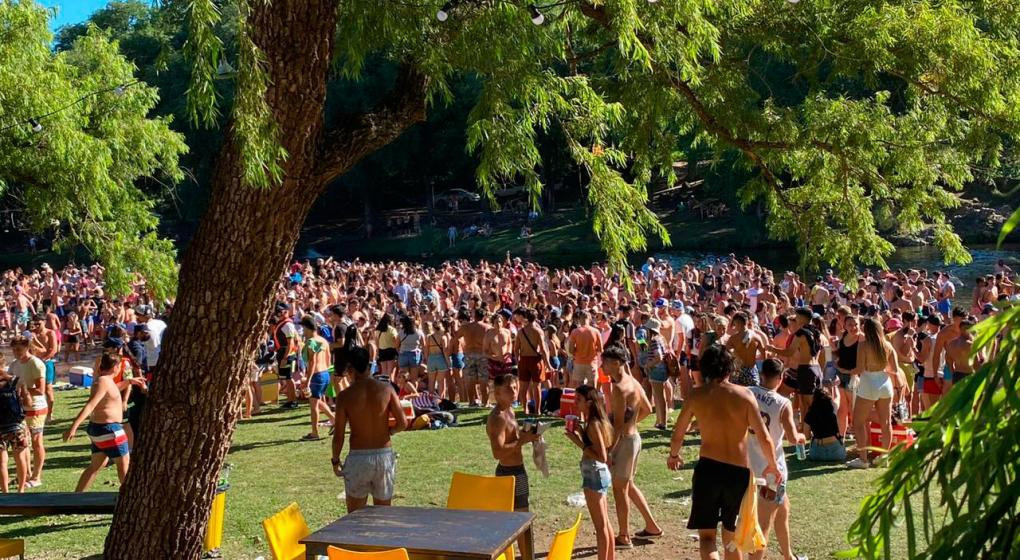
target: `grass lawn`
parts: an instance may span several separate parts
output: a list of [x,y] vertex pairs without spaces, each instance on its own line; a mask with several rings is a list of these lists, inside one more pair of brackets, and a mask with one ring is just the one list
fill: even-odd
[[[331,474],[329,442],[298,442],[308,430],[307,406],[292,412],[270,408],[261,416],[240,423],[228,461],[234,465],[227,502],[223,556],[229,559],[249,559],[268,554],[260,521],[293,501],[298,501],[313,530],[344,514],[342,484]],[[443,507],[451,474],[455,469],[489,475],[494,468],[483,429],[484,411],[467,411],[460,416],[461,426],[444,430],[401,433],[395,437],[395,449],[399,452],[396,504]],[[879,470],[849,471],[841,465],[797,462],[790,448],[792,525],[795,550],[812,558],[831,558],[832,552],[845,548],[844,534]],[[678,474],[665,469],[669,435],[646,427],[638,480],[667,536],[618,555],[622,558],[697,558],[696,546],[684,526],[689,510],[691,467],[697,451],[695,438],[689,438],[685,453],[689,464]],[[565,499],[580,488],[579,452],[556,429],[549,431],[551,476],[545,479],[532,467],[532,510],[538,513],[536,548],[544,553],[554,531],[569,526],[577,512],[585,512],[576,556],[594,557],[594,538],[586,510],[569,507]],[[27,539],[28,559],[77,559],[100,553],[109,524],[109,516],[30,517],[0,519],[0,537]],[[47,430],[46,442],[49,452],[41,491],[71,491],[88,458],[88,441],[83,433],[66,445],[59,438],[87,396],[85,390],[57,392],[56,420]],[[116,489],[116,472],[110,467],[101,474],[93,491]],[[632,532],[640,529],[638,518],[632,519]]]

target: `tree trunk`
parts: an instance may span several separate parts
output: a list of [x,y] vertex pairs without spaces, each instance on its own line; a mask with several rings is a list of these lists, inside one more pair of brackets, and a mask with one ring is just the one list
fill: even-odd
[[289,156],[284,165],[285,177],[282,185],[262,190],[243,184],[237,146],[231,133],[220,154],[213,174],[209,207],[181,263],[178,296],[163,344],[155,380],[141,426],[146,435],[132,452],[132,462],[106,542],[105,559],[198,559],[214,490],[240,412],[239,392],[249,372],[256,346],[264,334],[276,285],[290,258],[302,224],[315,198],[332,179],[424,117],[423,80],[411,71],[403,73],[392,98],[377,112],[349,118],[329,133],[324,132],[323,109],[333,47],[336,9],[332,0],[278,0],[252,4],[251,29],[256,43],[264,52],[271,83],[265,95],[279,126],[282,144]]

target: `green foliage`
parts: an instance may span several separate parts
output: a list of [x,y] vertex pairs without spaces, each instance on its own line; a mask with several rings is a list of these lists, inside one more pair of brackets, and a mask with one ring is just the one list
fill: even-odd
[[[159,98],[155,89],[135,81],[133,66],[118,53],[118,45],[93,28],[76,39],[70,49],[55,54],[49,47],[46,11],[31,2],[0,1],[0,129],[0,185],[8,196],[23,205],[33,231],[54,231],[59,247],[68,248],[81,244],[108,268],[110,290],[115,293],[127,291],[134,272],[145,275],[161,297],[173,291],[176,276],[175,253],[171,243],[156,236],[157,219],[152,211],[153,205],[133,183],[141,178],[163,175],[175,182],[182,178],[177,158],[188,149],[180,136],[170,131],[168,119],[151,119],[146,117]],[[34,115],[43,128],[36,133],[25,121]]]

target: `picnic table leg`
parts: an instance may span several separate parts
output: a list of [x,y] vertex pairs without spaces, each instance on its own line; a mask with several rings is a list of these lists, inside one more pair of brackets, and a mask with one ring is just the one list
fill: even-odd
[[535,560],[534,543],[533,530],[530,525],[520,538],[521,554],[522,560]]

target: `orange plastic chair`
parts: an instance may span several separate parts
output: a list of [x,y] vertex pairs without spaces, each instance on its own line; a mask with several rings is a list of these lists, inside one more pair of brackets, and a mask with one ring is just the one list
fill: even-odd
[[0,558],[19,558],[20,560],[24,560],[25,556],[25,541],[20,539],[0,539]]
[[310,531],[296,501],[262,522],[274,560],[301,560],[305,558],[306,547],[297,541],[309,535]]
[[371,552],[357,552],[331,546],[327,550],[329,560],[409,560],[408,552],[404,548]]
[[[454,471],[448,495],[447,509],[452,509],[513,512],[514,508],[514,500],[515,476],[482,476]],[[514,553],[512,545],[503,555],[502,560],[513,560]]]
[[565,530],[557,532],[552,541],[546,560],[571,560],[575,541],[581,521],[582,515],[578,514],[577,518],[573,526]]

